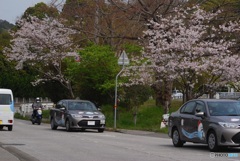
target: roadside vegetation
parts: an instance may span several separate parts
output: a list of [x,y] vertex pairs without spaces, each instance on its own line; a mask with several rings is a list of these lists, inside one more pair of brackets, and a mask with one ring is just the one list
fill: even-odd
[[[117,129],[124,129],[137,130],[152,131],[156,132],[167,133],[167,128],[164,128],[160,129],[160,124],[162,120],[162,116],[164,112],[163,108],[157,107],[155,104],[155,100],[151,99],[147,101],[143,104],[143,105],[139,107],[139,112],[138,110],[136,125],[135,124],[134,119],[134,115],[130,108],[123,107],[119,107],[117,111]],[[106,118],[106,128],[111,129],[113,129],[114,125],[114,111],[113,106],[109,105],[105,105],[101,107],[101,111],[105,114]],[[171,104],[170,113],[177,110],[182,104],[182,100],[173,100]],[[43,110],[43,122],[48,123],[49,123],[49,110]],[[15,113],[15,118],[26,120],[30,120],[30,116],[26,116],[24,117],[18,113]]]
[[[144,104],[140,106],[137,115],[137,119],[136,124],[135,126],[134,118],[134,114],[128,109],[123,107],[119,107],[117,111],[117,119],[116,123],[117,129],[124,129],[139,130],[150,131],[167,133],[167,128],[164,128],[160,129],[160,125],[162,120],[162,116],[164,113],[164,109],[155,105],[155,100],[149,100],[144,103]],[[114,109],[110,106],[104,106],[102,107],[102,111],[106,116],[106,127],[109,128],[113,128],[114,126]],[[182,104],[182,100],[173,100],[171,104],[170,111],[169,110],[170,113],[177,110]]]
[[[114,122],[114,115],[113,102],[117,102],[117,128],[160,131],[160,125],[163,113],[175,111],[182,103],[175,100],[171,101],[173,88],[179,90],[183,93],[183,102],[196,98],[206,94],[211,98],[218,92],[232,88],[240,92],[240,69],[240,56],[239,52],[240,24],[239,0],[218,0],[198,1],[194,0],[182,1],[138,0],[125,3],[119,0],[110,1],[72,0],[68,0],[63,5],[63,9],[61,13],[56,6],[39,3],[33,7],[29,7],[19,19],[13,28],[9,26],[8,30],[0,30],[0,88],[11,88],[15,96],[20,98],[47,97],[55,104],[62,99],[74,99],[78,98],[91,101],[101,108],[107,119],[106,127],[113,128]],[[128,66],[121,66],[118,59],[125,51],[130,62]],[[49,111],[43,111],[44,121],[49,119]],[[28,120],[29,116],[22,118]],[[17,114],[16,117],[22,117]]]

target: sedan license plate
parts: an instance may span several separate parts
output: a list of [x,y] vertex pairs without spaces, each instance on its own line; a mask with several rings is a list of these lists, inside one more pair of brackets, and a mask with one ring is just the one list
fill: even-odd
[[88,125],[95,125],[95,121],[88,121]]

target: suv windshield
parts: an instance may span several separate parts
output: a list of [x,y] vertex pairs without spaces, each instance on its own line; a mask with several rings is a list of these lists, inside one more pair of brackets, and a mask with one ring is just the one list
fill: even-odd
[[240,116],[240,102],[207,102],[208,106],[209,112],[211,116]]

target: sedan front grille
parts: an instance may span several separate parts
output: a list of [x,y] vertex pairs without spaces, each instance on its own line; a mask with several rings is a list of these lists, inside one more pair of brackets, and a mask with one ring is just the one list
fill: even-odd
[[100,118],[97,116],[93,116],[89,115],[89,116],[84,115],[82,118]]
[[84,127],[100,127],[101,125],[100,124],[100,120],[92,120],[90,121],[95,121],[95,125],[88,125],[88,121],[90,120],[81,120],[83,121],[79,121],[78,124],[79,126]]
[[232,137],[232,141],[235,143],[240,144],[240,133],[238,133]]

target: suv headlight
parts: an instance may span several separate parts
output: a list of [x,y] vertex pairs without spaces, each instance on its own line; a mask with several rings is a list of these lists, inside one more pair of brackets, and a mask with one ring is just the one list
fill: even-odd
[[220,125],[225,128],[239,128],[240,127],[238,123],[232,123],[222,122],[218,122],[219,124]]
[[82,115],[76,114],[71,114],[72,117],[77,118],[82,118]]

